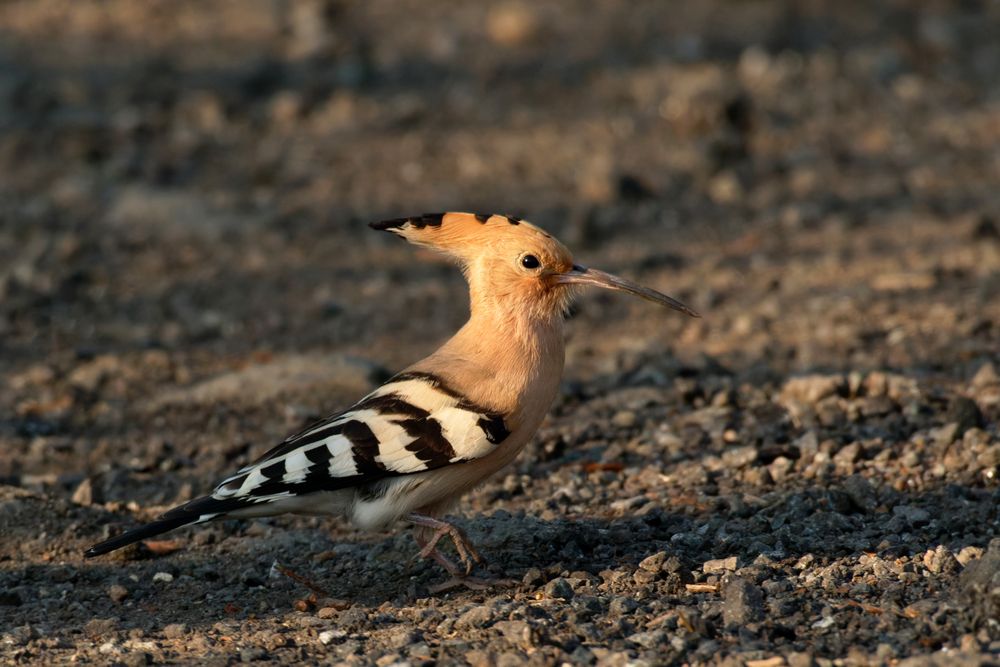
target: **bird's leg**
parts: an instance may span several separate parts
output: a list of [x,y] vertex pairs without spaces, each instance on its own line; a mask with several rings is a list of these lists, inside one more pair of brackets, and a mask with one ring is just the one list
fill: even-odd
[[482,563],[482,558],[461,530],[452,524],[426,515],[411,512],[406,518],[406,520],[420,527],[430,529],[434,531],[430,537],[422,546],[421,557],[431,557],[451,573],[455,575],[457,567],[437,550],[437,544],[445,535],[450,536],[460,560],[465,567],[465,574],[468,575],[471,571],[474,563]]
[[425,558],[430,558],[440,565],[454,577],[459,577],[464,574],[462,568],[442,553],[437,548],[430,544],[428,539],[419,532],[415,534],[416,541],[421,548],[420,552],[414,556],[414,559],[418,557]]

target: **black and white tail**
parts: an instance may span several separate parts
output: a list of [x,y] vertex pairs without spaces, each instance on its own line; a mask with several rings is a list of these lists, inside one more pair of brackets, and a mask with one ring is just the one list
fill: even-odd
[[152,522],[90,547],[83,555],[88,558],[99,556],[126,546],[186,525],[205,522],[243,506],[243,503],[229,500],[220,500],[211,496],[205,496],[190,501],[168,511]]

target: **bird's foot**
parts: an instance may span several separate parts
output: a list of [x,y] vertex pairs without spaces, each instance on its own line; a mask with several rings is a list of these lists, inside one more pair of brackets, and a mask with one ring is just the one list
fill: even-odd
[[469,575],[474,565],[483,562],[482,558],[462,531],[452,524],[426,515],[412,513],[407,516],[407,520],[418,526],[434,530],[429,539],[424,540],[424,536],[418,533],[417,540],[422,548],[419,555],[424,558],[431,558],[440,564],[453,575],[458,576],[460,571],[459,567],[442,554],[437,548],[437,544],[443,537],[447,536],[451,538],[459,558],[464,568],[464,575]]

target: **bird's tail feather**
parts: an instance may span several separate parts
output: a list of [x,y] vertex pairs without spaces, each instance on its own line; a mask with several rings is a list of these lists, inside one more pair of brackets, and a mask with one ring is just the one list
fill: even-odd
[[168,511],[152,522],[90,547],[83,555],[88,558],[102,555],[126,546],[186,525],[205,522],[245,505],[236,499],[218,499],[211,496],[205,496],[190,501]]

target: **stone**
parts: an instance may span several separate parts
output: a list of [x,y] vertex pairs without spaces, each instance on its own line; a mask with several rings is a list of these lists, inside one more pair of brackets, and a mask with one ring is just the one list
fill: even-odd
[[936,574],[947,573],[956,571],[961,568],[961,565],[949,549],[942,545],[938,545],[936,548],[927,550],[923,556],[922,560],[924,565],[931,573]]
[[847,385],[845,377],[841,375],[827,375],[813,374],[789,379],[781,390],[780,397],[783,402],[795,400],[809,404],[814,404],[829,396],[846,395]]
[[705,573],[709,574],[716,573],[720,573],[737,569],[738,561],[737,556],[732,556],[727,558],[705,561],[702,568]]
[[667,558],[667,553],[664,551],[660,551],[643,559],[639,564],[639,568],[651,572],[657,572],[661,571],[663,565]]
[[121,585],[116,584],[109,587],[108,592],[110,598],[116,603],[120,603],[129,597],[130,593],[128,589]]
[[574,595],[574,591],[569,581],[564,578],[560,577],[549,581],[544,588],[544,595],[549,598],[558,599],[571,600]]
[[162,630],[164,637],[171,639],[181,639],[187,636],[188,630],[186,624],[180,623],[173,623],[165,626]]
[[876,509],[878,502],[875,489],[868,480],[868,479],[858,474],[853,474],[845,479],[843,485],[843,489],[854,505],[860,510],[866,513],[871,513]]
[[722,587],[722,605],[723,619],[726,626],[741,626],[762,621],[764,614],[763,594],[760,588],[751,583],[746,577],[732,577],[725,580]]
[[950,400],[945,416],[945,421],[957,424],[957,430],[956,437],[960,437],[968,430],[982,425],[982,414],[976,402],[969,398],[964,396],[955,396]]
[[493,618],[493,611],[489,606],[483,605],[472,607],[472,608],[463,613],[456,619],[455,624],[456,629],[480,628],[486,626]]

